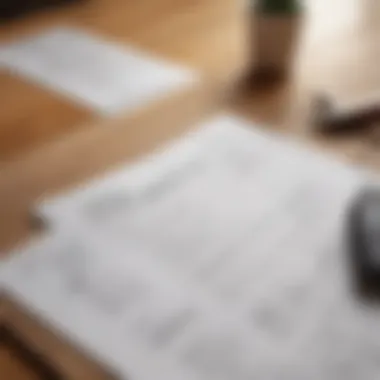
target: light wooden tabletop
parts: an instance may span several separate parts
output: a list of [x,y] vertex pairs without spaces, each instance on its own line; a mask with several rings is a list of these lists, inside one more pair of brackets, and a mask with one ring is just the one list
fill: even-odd
[[[3,252],[33,232],[29,216],[30,208],[38,198],[63,189],[123,162],[134,160],[166,140],[174,138],[225,106],[263,124],[285,131],[284,126],[297,135],[318,140],[308,131],[306,118],[309,104],[315,91],[330,91],[343,101],[380,88],[380,80],[377,62],[380,57],[380,3],[376,0],[308,0],[307,15],[296,75],[292,82],[259,92],[230,93],[235,81],[248,61],[246,28],[248,19],[241,2],[230,0],[206,0],[199,2],[188,0],[139,0],[89,0],[80,4],[28,18],[2,26],[0,30],[0,41],[7,42],[22,35],[62,23],[82,26],[125,43],[131,42],[197,69],[204,75],[204,82],[180,94],[175,94],[144,110],[110,119],[103,119],[82,107],[4,71],[0,72],[0,101],[3,106],[0,113],[0,247]],[[78,353],[30,315],[9,300],[2,300],[0,313],[2,320],[14,329],[20,332],[29,345],[42,354],[70,379],[104,379],[109,375]],[[323,140],[323,144],[339,154],[362,155],[368,151],[368,145],[358,138],[335,142]],[[372,150],[371,163],[377,162],[376,152]],[[234,100],[228,103],[228,93]]]

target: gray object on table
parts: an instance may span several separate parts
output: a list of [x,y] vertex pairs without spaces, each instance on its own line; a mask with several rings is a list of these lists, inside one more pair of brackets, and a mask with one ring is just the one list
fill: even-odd
[[341,104],[332,96],[327,94],[319,95],[316,98],[312,107],[312,123],[318,131],[329,133],[340,132],[345,132],[365,129],[372,126],[375,122],[380,122],[380,93],[374,93],[347,104]]

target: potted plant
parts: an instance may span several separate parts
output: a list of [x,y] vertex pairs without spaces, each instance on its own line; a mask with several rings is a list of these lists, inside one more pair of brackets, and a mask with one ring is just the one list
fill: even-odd
[[254,74],[260,76],[282,76],[287,74],[293,60],[294,52],[297,40],[300,21],[300,15],[301,7],[300,0],[253,0],[253,17],[252,24],[253,48]]

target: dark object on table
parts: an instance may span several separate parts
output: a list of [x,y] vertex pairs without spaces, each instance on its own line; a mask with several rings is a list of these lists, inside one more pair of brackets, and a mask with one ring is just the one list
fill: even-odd
[[79,0],[0,0],[0,22],[3,22],[27,14],[27,13],[52,7],[62,5],[68,4],[81,1]]
[[268,83],[271,84],[279,79],[288,78],[293,68],[294,58],[299,45],[301,26],[303,19],[303,2],[299,0],[248,0],[248,4],[251,5],[249,37],[250,59],[250,70],[252,79],[260,85]]
[[350,256],[353,266],[353,271],[355,283],[358,290],[361,295],[380,298],[380,188],[378,189],[368,189],[362,192],[355,200],[352,206],[348,221],[348,233]]
[[376,94],[373,96],[355,103],[343,107],[338,105],[331,97],[325,96],[318,97],[313,105],[313,110],[312,123],[318,131],[326,133],[340,133],[368,129],[375,123],[380,122],[380,94]]

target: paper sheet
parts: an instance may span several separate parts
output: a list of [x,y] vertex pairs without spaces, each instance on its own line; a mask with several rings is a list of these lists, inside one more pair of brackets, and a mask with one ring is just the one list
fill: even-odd
[[101,113],[110,114],[122,111],[128,111],[147,104],[174,91],[179,91],[197,81],[197,75],[192,70],[176,65],[132,47],[122,46],[79,29],[66,27],[52,29],[42,34],[28,37],[10,44],[4,44],[0,46],[0,67],[6,68],[30,80],[35,81],[67,96]]
[[380,342],[379,310],[361,307],[351,295],[346,270],[342,231],[345,209],[364,182],[363,175],[352,169],[276,137],[259,132],[243,121],[230,116],[222,116],[202,126],[200,130],[143,163],[125,168],[44,204],[43,213],[54,227],[54,234],[36,248],[28,248],[2,266],[2,282],[6,289],[27,304],[122,378],[142,379],[247,380],[315,380],[375,380],[378,375],[377,349]]

